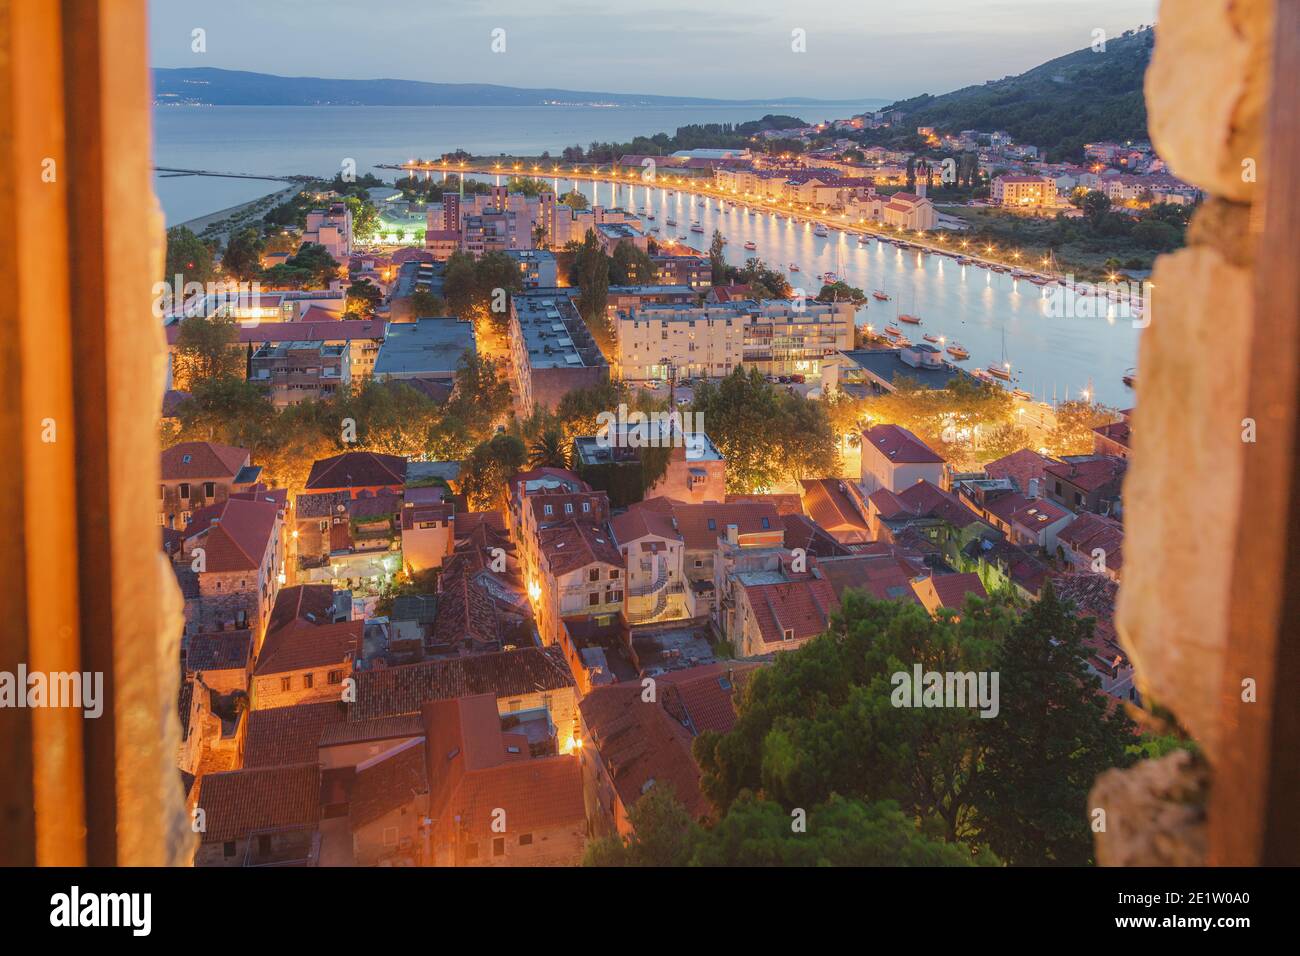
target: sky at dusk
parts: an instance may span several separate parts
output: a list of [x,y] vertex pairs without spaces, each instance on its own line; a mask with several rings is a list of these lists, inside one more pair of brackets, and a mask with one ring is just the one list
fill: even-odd
[[[901,98],[924,92],[939,93],[1021,71],[1090,44],[1097,27],[1111,35],[1155,21],[1158,0],[729,0],[638,2],[623,0],[150,0],[152,65],[159,67],[215,67],[286,75],[360,79],[387,78],[669,95],[751,98],[801,96],[836,99]],[[196,27],[206,30],[206,53],[191,52],[191,33]],[[806,32],[806,53],[792,53],[792,30]],[[505,52],[491,51],[493,30],[504,30]]]

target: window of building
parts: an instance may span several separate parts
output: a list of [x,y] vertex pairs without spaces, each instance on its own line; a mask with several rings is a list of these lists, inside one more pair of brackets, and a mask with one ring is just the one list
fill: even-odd
[[783,640],[788,641],[793,641],[795,636],[794,628],[785,628],[783,631]]
[[600,578],[600,573],[599,568],[591,568],[588,573],[590,582],[598,582]]
[[572,503],[565,503],[564,510],[566,514],[573,514],[573,507]]
[[599,592],[591,592],[588,596],[588,602],[589,606],[598,606],[600,603],[600,596]]
[[226,841],[223,845],[223,855],[227,858],[231,858],[235,856],[236,845],[234,841]]
[[313,687],[314,679],[314,674],[310,672],[303,675],[303,685],[304,689],[310,689]]
[[215,482],[204,482],[204,498],[211,498],[215,496]]
[[340,684],[343,679],[343,671],[336,669],[328,672],[327,679],[329,684]]
[[291,690],[292,684],[292,680],[291,676],[285,676],[280,678],[280,688],[282,692],[287,692]]
[[520,846],[531,846],[533,841],[533,836],[530,832],[526,834],[521,834],[518,841]]
[[620,576],[620,569],[614,568],[610,570],[609,575],[610,580],[618,580]]
[[553,506],[547,503],[544,507],[544,514],[549,516],[553,514]]
[[493,853],[494,857],[504,856],[505,852],[505,837],[497,837],[493,839]]
[[178,493],[180,498],[186,500],[190,499],[190,487],[189,483],[180,483]]

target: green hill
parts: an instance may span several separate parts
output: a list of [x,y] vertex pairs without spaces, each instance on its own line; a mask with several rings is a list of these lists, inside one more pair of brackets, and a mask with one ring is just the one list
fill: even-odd
[[1154,43],[1154,32],[1149,28],[1108,39],[1103,52],[1084,49],[1059,57],[1024,73],[937,96],[926,94],[892,104],[906,115],[904,126],[910,134],[919,126],[932,126],[942,132],[953,133],[966,129],[1007,130],[1019,142],[1037,145],[1051,161],[1081,158],[1083,143],[1099,140],[1121,141],[1147,139],[1143,80]]

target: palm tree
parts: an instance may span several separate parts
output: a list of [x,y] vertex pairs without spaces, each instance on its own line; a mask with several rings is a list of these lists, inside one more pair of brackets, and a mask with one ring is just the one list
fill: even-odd
[[568,468],[569,463],[566,444],[560,431],[553,429],[548,429],[538,436],[531,444],[529,448],[529,465],[534,468],[543,467]]

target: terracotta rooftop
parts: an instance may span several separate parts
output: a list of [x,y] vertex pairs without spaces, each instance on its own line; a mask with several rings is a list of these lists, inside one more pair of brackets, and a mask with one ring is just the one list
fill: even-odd
[[204,568],[205,572],[258,571],[272,538],[280,510],[279,506],[271,502],[250,500],[232,497],[224,502],[195,510],[185,531],[186,541],[204,550]]
[[1112,518],[1088,512],[1084,512],[1058,534],[1058,542],[1064,547],[1089,557],[1096,548],[1104,550],[1106,567],[1118,571],[1122,565],[1122,547],[1124,539],[1124,531],[1121,523]]
[[302,621],[312,624],[333,623],[334,605],[334,590],[330,584],[308,584],[281,588],[277,594],[267,626],[267,632],[279,630],[296,621]]
[[801,495],[791,493],[763,494],[746,494],[728,493],[725,497],[725,503],[767,503],[773,505],[781,516],[804,514],[804,510]]
[[809,516],[819,525],[841,541],[866,541],[871,539],[866,521],[840,480],[829,478],[802,481],[803,493],[803,506]]
[[502,733],[496,697],[491,693],[427,703],[423,710],[427,741],[426,756],[430,797],[429,816],[442,822],[458,817],[461,834],[470,841],[492,836],[493,813],[504,810],[511,832],[533,832],[567,825],[585,828],[582,773],[578,758],[574,755],[530,757],[526,736]]
[[357,765],[349,802],[349,816],[351,828],[355,830],[412,801],[416,795],[428,792],[428,777],[425,765],[425,739],[421,736],[366,760]]
[[248,713],[247,734],[244,747],[244,765],[246,769],[265,767],[279,767],[318,762],[318,745],[323,729],[333,724],[342,724],[346,719],[346,707],[340,700],[252,710]]
[[716,548],[718,539],[726,537],[728,524],[737,524],[739,535],[768,534],[775,532],[783,535],[784,531],[777,509],[772,503],[746,501],[726,503],[710,502],[694,504],[674,502],[670,507],[687,550],[712,550]]
[[706,816],[712,807],[699,788],[700,769],[692,755],[693,733],[660,704],[644,702],[640,681],[592,688],[579,705],[589,737],[584,746],[596,748],[623,805],[630,808],[654,785],[671,787],[680,802],[695,819]]
[[250,452],[245,449],[212,442],[200,441],[189,441],[175,445],[161,453],[161,476],[164,481],[192,479],[231,479],[248,463]]
[[1046,470],[1050,476],[1066,481],[1086,492],[1097,490],[1122,477],[1127,469],[1127,462],[1120,457],[1103,455],[1080,461],[1066,461],[1049,466]]
[[575,681],[561,648],[553,646],[544,649],[533,647],[356,672],[356,700],[349,709],[349,719],[353,721],[420,712],[426,702],[489,693],[498,698],[556,690],[575,686]]
[[754,585],[737,584],[746,591],[764,643],[773,646],[774,650],[785,641],[785,631],[793,631],[792,640],[799,641],[821,634],[829,624],[830,615],[839,607],[839,601],[834,588],[828,580],[810,576],[780,583]]
[[873,554],[859,554],[851,557],[819,560],[818,566],[826,580],[830,582],[838,600],[842,601],[844,592],[849,589],[861,590],[880,600],[899,600],[905,603],[919,603],[911,584],[912,579],[926,571],[921,558],[896,547],[892,552]]
[[190,637],[186,655],[186,670],[191,673],[199,673],[217,670],[237,670],[246,668],[252,655],[252,637],[250,629],[196,634]]
[[313,463],[305,486],[307,490],[318,491],[373,486],[404,485],[406,472],[406,458],[369,452],[348,452],[330,458],[319,460]]
[[932,588],[941,607],[960,611],[968,594],[984,600],[988,595],[977,573],[968,572],[953,574],[937,574],[913,585],[918,589],[927,585]]
[[863,442],[874,448],[890,460],[897,463],[943,463],[944,459],[936,453],[911,431],[901,426],[892,424],[874,425],[863,433]]
[[1029,480],[1035,478],[1042,480],[1045,475],[1045,470],[1048,465],[1057,464],[1056,460],[1029,449],[1021,449],[988,463],[985,467],[985,473],[989,479],[1011,479],[1020,492],[1027,493],[1029,489]]
[[206,830],[201,835],[201,843],[221,843],[243,838],[257,830],[288,827],[315,826],[319,820],[320,770],[313,762],[305,765],[237,770],[208,774],[200,779],[196,806],[205,811]]
[[315,624],[302,620],[297,620],[275,631],[268,630],[253,673],[258,676],[346,664],[360,652],[364,625],[360,620],[335,623]]
[[736,721],[735,698],[755,671],[762,665],[750,662],[726,661],[673,671],[659,675],[656,679],[661,691],[661,700],[665,709],[677,720],[681,722],[696,735],[706,731],[725,733],[731,730]]
[[538,548],[552,575],[557,577],[594,563],[602,563],[624,568],[624,560],[608,531],[579,520],[570,520],[563,523],[539,530],[537,537]]

